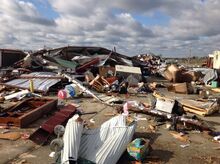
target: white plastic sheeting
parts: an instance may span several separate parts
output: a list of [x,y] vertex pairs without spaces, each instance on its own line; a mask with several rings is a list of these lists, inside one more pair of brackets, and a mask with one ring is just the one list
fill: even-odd
[[65,132],[63,138],[64,143],[64,147],[62,153],[62,158],[61,156],[62,162],[64,164],[69,164],[69,157],[70,157],[75,161],[77,160],[78,156],[78,152],[80,144],[80,141],[83,129],[83,124],[82,122],[78,122],[76,121],[79,116],[78,115],[74,115],[71,119],[69,119],[65,129]]
[[[128,126],[126,124],[126,116],[121,115],[114,117],[111,119],[102,124],[100,128],[89,130],[84,129],[83,134],[79,133],[82,132],[78,129],[73,128],[73,132],[75,129],[75,132],[71,133],[75,135],[64,138],[64,145],[69,146],[69,147],[64,149],[63,154],[63,156],[68,157],[69,154],[65,154],[67,149],[68,150],[72,152],[77,150],[76,149],[76,145],[78,144],[78,138],[81,134],[81,139],[79,150],[79,155],[78,157],[91,161],[98,164],[115,164],[119,159],[125,150],[126,150],[128,143],[130,143],[134,134],[136,126],[136,122],[134,122]],[[75,123],[73,123],[68,125],[75,127]],[[64,162],[64,160],[61,161]],[[80,128],[82,127],[77,127]]]

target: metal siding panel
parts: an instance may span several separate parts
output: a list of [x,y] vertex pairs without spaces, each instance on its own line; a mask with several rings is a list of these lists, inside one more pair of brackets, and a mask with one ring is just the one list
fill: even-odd
[[[102,124],[100,128],[89,130],[84,130],[82,134],[81,127],[75,128],[77,123],[76,122],[70,123],[71,127],[67,127],[65,133],[69,131],[69,128],[73,130],[69,136],[65,136],[63,140],[66,147],[63,152],[63,156],[65,156],[65,160],[63,159],[62,163],[66,162],[71,153],[75,155],[74,158],[76,159],[79,157],[92,161],[98,164],[109,164],[116,163],[120,157],[126,149],[128,143],[131,142],[136,126],[136,121],[132,125],[126,126],[126,117],[121,115],[120,116],[116,116]],[[81,137],[81,140],[79,149],[76,149],[75,145],[77,145]],[[76,156],[76,151],[79,150],[78,155],[80,156]]]
[[[58,112],[56,112],[54,116],[50,117],[46,122],[42,124],[40,128],[32,134],[29,138],[31,140],[37,144],[42,144],[46,143],[46,142],[48,138],[53,132],[55,126],[58,125],[65,125],[68,119],[72,116],[73,116],[76,110],[76,107],[72,105],[67,105]],[[68,111],[71,112],[67,115],[63,115],[62,111]]]
[[63,137],[64,145],[62,153],[62,163],[68,163],[69,159],[69,157],[73,158],[76,161],[78,159],[78,155],[80,144],[81,137],[83,130],[83,124],[82,122],[78,122],[75,120],[79,117],[78,116],[77,114],[70,119],[69,120],[66,126],[64,135]]
[[[46,92],[48,91],[50,87],[54,85],[60,81],[62,80],[58,79],[47,79],[46,77],[49,77],[56,76],[56,74],[48,72],[36,72],[28,74],[28,76],[36,76],[36,78],[33,78],[34,90],[38,90],[41,91]],[[16,79],[10,81],[4,84],[8,85],[15,86],[19,88],[19,87],[29,89],[29,80],[31,79],[18,79],[20,78]],[[45,78],[46,79],[38,79],[37,76],[45,76]],[[25,76],[27,76],[26,74]]]

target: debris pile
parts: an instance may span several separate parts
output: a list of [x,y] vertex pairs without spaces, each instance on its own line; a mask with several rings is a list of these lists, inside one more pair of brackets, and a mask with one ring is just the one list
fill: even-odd
[[[19,51],[1,50],[4,57],[0,66],[0,122],[3,132],[0,136],[1,139],[18,140],[22,137],[29,140],[38,145],[46,145],[51,141],[51,148],[53,152],[50,156],[54,157],[56,163],[67,163],[71,162],[84,163],[116,163],[126,157],[126,161],[144,162],[150,160],[154,151],[152,142],[152,138],[139,137],[135,136],[139,123],[144,120],[150,134],[154,134],[164,125],[171,136],[184,143],[179,146],[184,149],[192,145],[188,134],[196,130],[200,133],[207,132],[219,142],[219,134],[209,125],[202,118],[218,113],[220,108],[219,88],[219,70],[208,68],[194,69],[173,64],[169,65],[159,56],[145,54],[129,57],[101,47],[79,47],[69,46],[54,49],[44,50],[26,54]],[[16,127],[22,131],[34,124],[29,134],[22,134],[9,128]],[[93,103],[103,105],[103,109],[99,110]],[[16,58],[11,59],[14,53],[19,54]],[[87,100],[87,107],[81,105]],[[106,113],[102,112],[107,108],[111,109]],[[5,57],[4,53],[13,53]],[[153,124],[148,120],[154,119]],[[56,133],[58,138],[54,139]],[[95,117],[101,115],[99,119]],[[92,115],[92,117],[85,116]]]

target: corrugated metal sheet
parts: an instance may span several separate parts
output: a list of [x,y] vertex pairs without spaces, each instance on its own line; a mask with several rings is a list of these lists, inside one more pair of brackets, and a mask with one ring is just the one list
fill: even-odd
[[[35,72],[25,75],[26,74],[22,75],[26,77],[28,76],[32,77],[33,76],[35,78],[32,78],[34,86],[34,90],[45,92],[47,92],[48,91],[50,87],[54,85],[60,81],[62,80],[60,79],[49,79],[46,77],[52,77],[56,76],[56,74],[49,72]],[[8,85],[20,88],[27,89],[29,88],[29,80],[31,79],[19,78],[10,81],[4,84],[7,85]],[[44,77],[46,78],[37,78],[38,76]]]
[[31,72],[33,73],[26,74],[22,74],[21,77],[23,76],[27,77],[28,76],[33,77],[31,76],[40,77],[38,76],[43,77],[41,76],[48,77],[53,77],[57,76],[57,74],[52,72]]
[[[77,150],[73,147],[78,144],[73,142],[74,141],[78,141],[78,139],[81,135],[81,140],[79,150],[79,156],[77,157],[91,161],[98,164],[115,164],[119,159],[123,153],[126,149],[128,143],[131,142],[136,126],[136,122],[135,122],[128,126],[126,124],[126,116],[121,115],[114,117],[111,119],[102,124],[100,128],[89,130],[84,129],[84,132],[81,134],[78,130],[70,134],[75,134],[67,139],[64,139],[64,144],[68,145],[69,147],[68,149],[64,149],[63,154],[65,155],[70,153],[65,151],[66,150],[70,151]],[[75,126],[73,122],[72,124],[70,125]],[[67,162],[63,160],[62,163],[63,163]],[[76,128],[72,128],[73,130]],[[78,131],[79,133],[75,133]],[[67,130],[70,128],[66,129]]]
[[81,139],[80,149],[79,154],[80,157],[94,162],[98,164],[115,164],[119,159],[123,153],[126,149],[128,143],[131,142],[136,127],[136,123],[133,124],[129,126],[126,126],[126,116],[120,115],[115,117],[114,117],[106,122],[102,124],[102,125],[99,129],[91,130],[87,130],[83,135]]
[[[66,126],[64,136],[63,135],[64,144],[62,158],[62,163],[68,163],[70,156],[75,162],[78,158],[78,152],[79,150],[81,137],[83,129],[83,124],[82,122],[78,122],[75,120],[79,117],[78,115],[74,115],[68,122]],[[73,146],[70,146],[71,145]]]
[[78,67],[78,64],[74,61],[62,60],[64,59],[58,58],[54,58],[55,61],[63,67],[68,68],[75,69],[77,65]]
[[68,119],[72,117],[76,111],[76,107],[72,105],[68,104],[70,105],[65,106],[62,108],[52,116],[45,122],[40,126],[40,128],[35,131],[29,138],[31,140],[37,144],[41,145],[47,142],[48,138],[50,137],[54,130],[54,127],[57,125],[65,125],[68,120]]

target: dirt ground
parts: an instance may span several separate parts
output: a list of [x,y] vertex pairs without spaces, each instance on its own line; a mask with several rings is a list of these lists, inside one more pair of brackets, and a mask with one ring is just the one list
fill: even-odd
[[[165,122],[164,124],[156,126],[158,123],[155,117],[143,114],[137,114],[137,116],[143,118],[147,118],[144,120],[138,121],[138,125],[135,133],[134,138],[141,137],[149,139],[152,147],[152,151],[147,159],[144,163],[163,163],[176,164],[197,163],[201,164],[210,163],[220,163],[219,150],[220,152],[220,144],[213,141],[213,138],[205,132],[200,132],[197,130],[185,131],[189,133],[188,134],[190,141],[184,142],[180,141],[172,136],[170,133],[171,131],[167,129],[167,124],[170,122]],[[29,140],[27,139],[21,138],[16,141],[0,140],[0,163],[18,163],[43,164],[52,163],[55,161],[48,156],[51,152],[49,145],[43,146],[38,146]],[[82,118],[87,121],[91,119],[95,120],[95,124],[88,125],[92,128],[100,126],[103,122],[109,119],[114,116],[107,116],[105,114],[114,113],[115,109],[113,107],[107,106],[98,102],[91,98],[85,98],[81,99],[69,100],[69,102],[74,102],[80,104],[79,108],[86,112],[91,112],[95,111],[99,113],[93,114],[83,115]],[[28,128],[23,129],[19,129],[13,128],[9,130],[13,131],[19,131],[25,134],[30,134],[42,124],[48,117],[44,117],[30,125]],[[220,114],[217,113],[211,116],[203,117],[201,118],[207,121],[207,123],[214,127],[216,131],[220,131]],[[149,103],[151,99],[151,95],[149,94],[141,97],[133,96],[128,97],[122,96],[121,97],[128,100],[136,100]],[[180,98],[188,95],[183,95],[171,93],[164,89],[159,89],[160,92],[171,97],[176,97]],[[121,157],[118,163],[129,163],[127,158],[126,153]],[[155,126],[157,128],[154,130],[150,130],[149,125]],[[191,98],[198,96],[196,95],[190,95]],[[184,145],[187,147],[180,147]],[[1,131],[4,129],[0,129]]]

